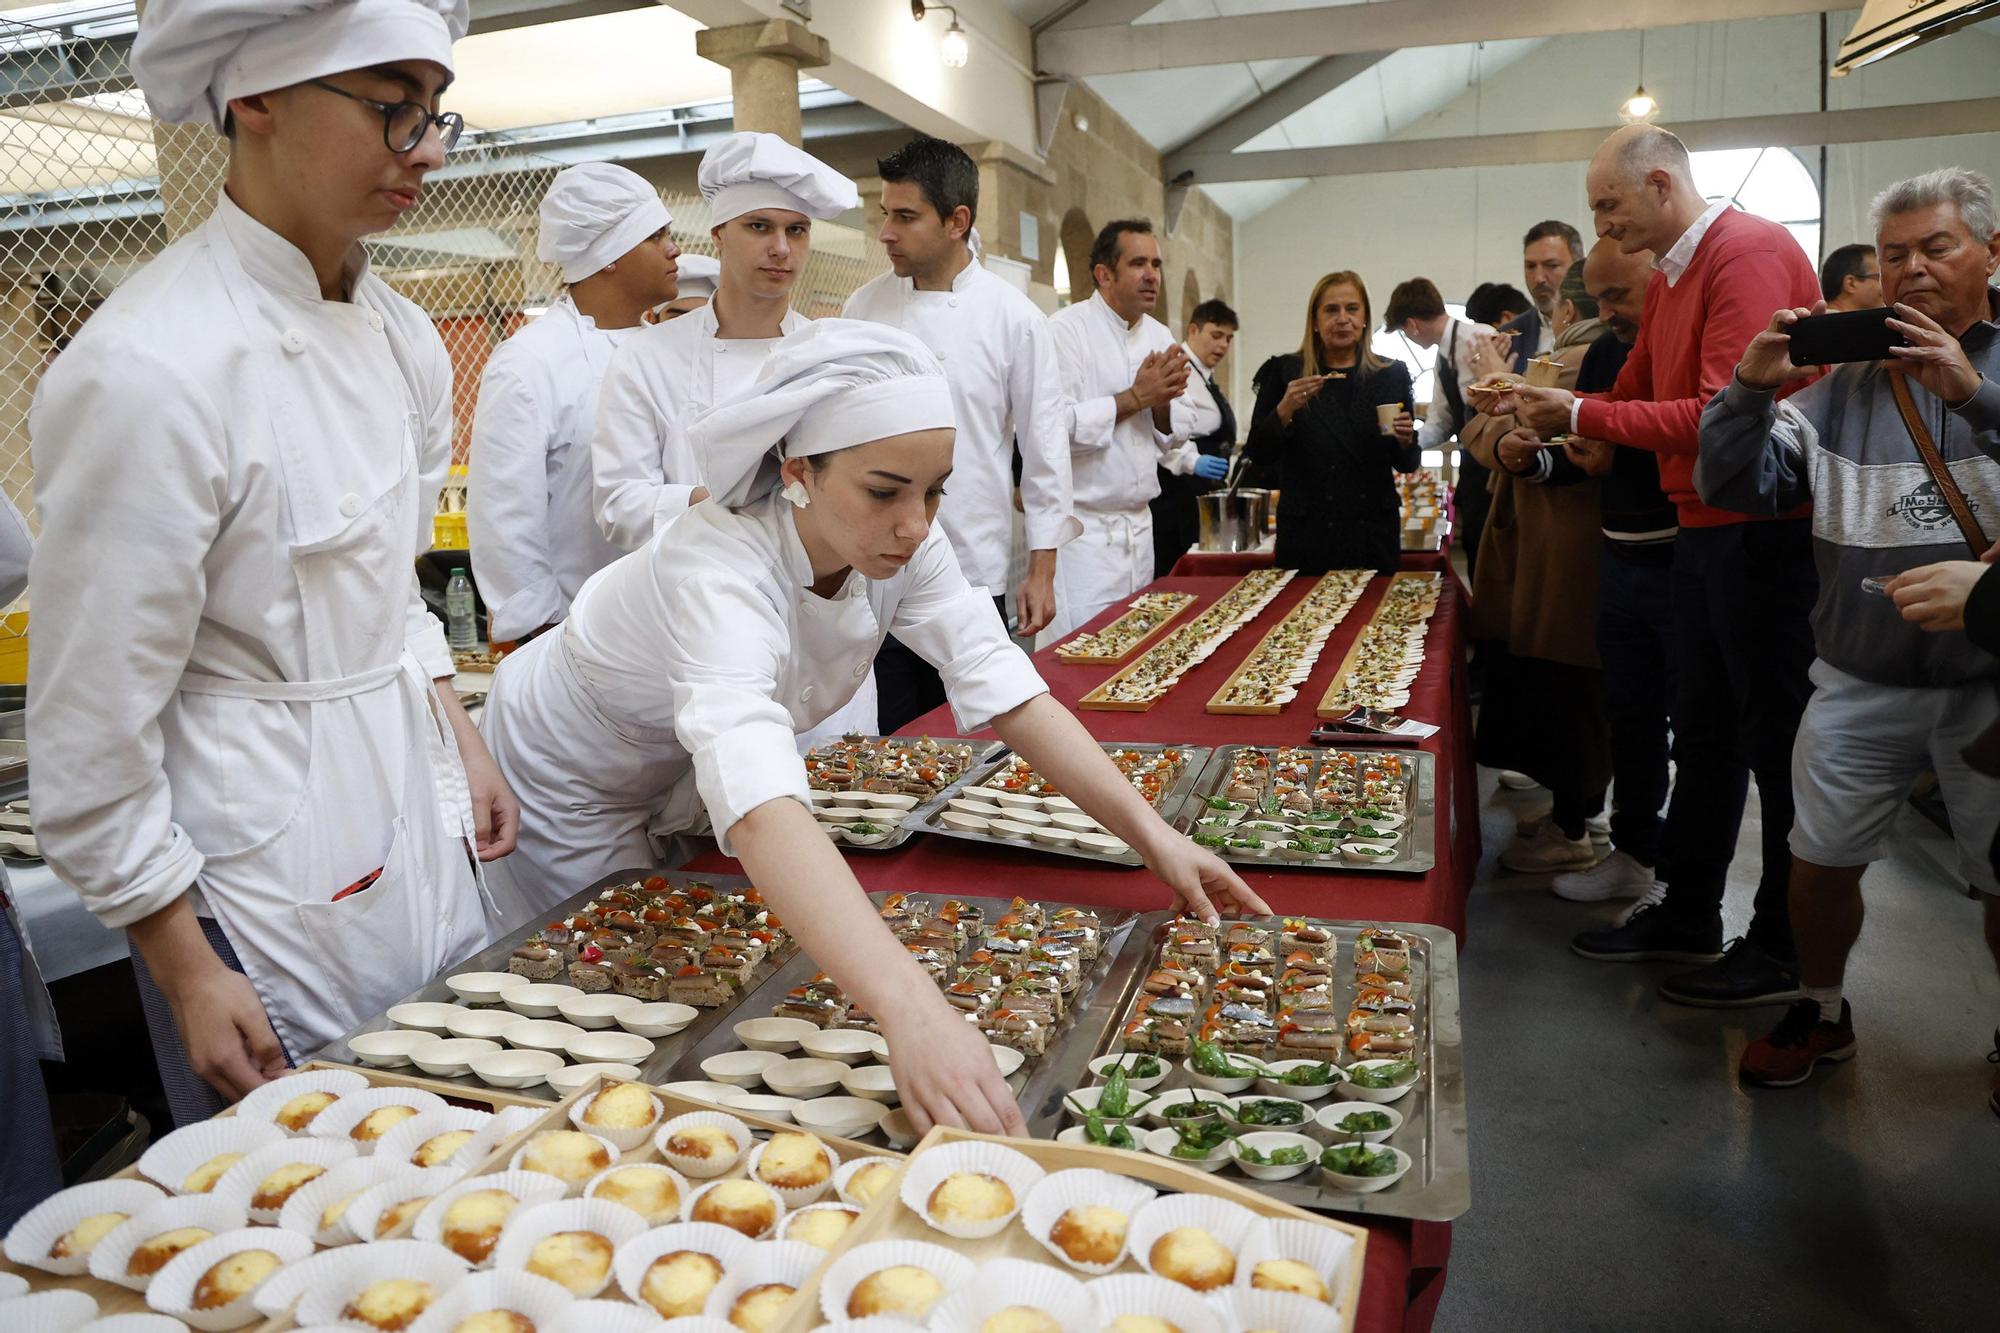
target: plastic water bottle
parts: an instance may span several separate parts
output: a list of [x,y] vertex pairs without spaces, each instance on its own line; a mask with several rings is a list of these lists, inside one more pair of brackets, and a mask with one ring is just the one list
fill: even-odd
[[474,608],[474,592],[465,568],[454,568],[446,585],[445,601],[449,647],[454,651],[475,650],[478,645]]

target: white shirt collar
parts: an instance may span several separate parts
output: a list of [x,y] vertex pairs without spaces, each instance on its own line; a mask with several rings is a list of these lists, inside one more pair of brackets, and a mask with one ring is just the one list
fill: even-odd
[[1713,204],[1686,230],[1665,255],[1656,258],[1653,267],[1664,274],[1670,287],[1675,286],[1693,262],[1702,241],[1713,223],[1733,206],[1728,199]]
[[1214,372],[1203,364],[1193,348],[1186,341],[1182,339],[1181,346],[1188,359],[1191,369],[1196,377],[1204,382],[1208,382],[1212,380]]
[[1113,308],[1109,304],[1099,290],[1092,293],[1091,302],[1101,311],[1102,317],[1106,319],[1128,337],[1137,333],[1144,328],[1146,317],[1142,314],[1136,323],[1129,323]]
[[[277,292],[306,300],[323,301],[319,280],[309,260],[297,246],[242,209],[225,191],[221,191],[212,217],[227,235],[249,277]],[[357,242],[344,263],[344,284],[347,300],[351,300],[369,270],[366,248]]]

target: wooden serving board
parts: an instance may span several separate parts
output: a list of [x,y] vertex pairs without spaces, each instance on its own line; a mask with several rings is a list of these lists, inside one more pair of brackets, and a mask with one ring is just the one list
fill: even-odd
[[[1356,635],[1316,709],[1316,716],[1323,719],[1331,719],[1342,715],[1346,710],[1338,706],[1335,702],[1345,685],[1347,675],[1358,658],[1376,615],[1380,613],[1382,603],[1378,602],[1375,613],[1371,615],[1369,623]],[[1430,582],[1438,577],[1432,573],[1407,571],[1394,574],[1390,584],[1404,580]]]
[[[1171,689],[1148,701],[1127,701],[1110,698],[1107,693],[1112,686],[1134,674],[1158,648],[1157,644],[1078,700],[1077,707],[1098,711],[1149,712]],[[1211,653],[1265,610],[1294,575],[1292,571],[1284,571],[1284,578],[1272,588],[1270,595],[1256,613],[1222,633],[1214,642]],[[1205,609],[1203,614],[1233,594],[1255,575],[1246,575]]]
[[[1141,594],[1143,596],[1173,599],[1176,603],[1173,609],[1164,615],[1153,628],[1115,655],[1067,654],[1058,649],[1056,655],[1059,661],[1073,665],[1114,665],[1127,659],[1171,626],[1197,599],[1194,594],[1182,593]],[[1096,633],[1102,635],[1138,613],[1135,608],[1129,610]]]
[[[1174,1163],[1150,1153],[1092,1146],[998,1138],[940,1126],[932,1130],[910,1154],[912,1163],[926,1152],[948,1144],[967,1141],[1000,1143],[1033,1159],[1047,1171],[1092,1168],[1143,1181],[1167,1192],[1205,1195],[1226,1200],[1265,1217],[1301,1220],[1347,1233],[1354,1243],[1340,1277],[1334,1315],[1326,1326],[1328,1333],[1353,1333],[1369,1235],[1363,1227],[1280,1203],[1249,1187]],[[981,1240],[958,1240],[934,1229],[904,1206],[899,1197],[902,1174],[878,1196],[830,1253],[828,1259],[801,1288],[771,1333],[808,1333],[825,1322],[819,1306],[821,1281],[834,1260],[858,1246],[885,1240],[922,1241],[946,1247],[981,1265],[1004,1257],[1039,1262],[1087,1282],[1087,1276],[1061,1266],[1026,1230],[1018,1218],[997,1236]],[[1143,1269],[1129,1257],[1119,1273],[1141,1273]]]
[[1262,704],[1237,704],[1226,702],[1227,697],[1238,681],[1253,665],[1266,644],[1281,632],[1299,608],[1305,606],[1319,586],[1317,580],[1292,611],[1264,634],[1206,704],[1205,711],[1211,714],[1246,716],[1275,716],[1289,705],[1275,702]]

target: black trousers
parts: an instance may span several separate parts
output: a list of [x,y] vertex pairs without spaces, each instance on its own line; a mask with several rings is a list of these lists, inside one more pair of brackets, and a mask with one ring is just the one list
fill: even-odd
[[1672,547],[1623,554],[1607,545],[1600,558],[1598,641],[1617,804],[1611,820],[1611,844],[1649,868],[1663,865],[1663,811],[1669,792],[1669,711],[1674,693],[1674,641],[1672,621]]
[[1488,488],[1491,472],[1465,449],[1460,449],[1458,479],[1453,492],[1455,523],[1453,541],[1465,552],[1468,582],[1476,571],[1480,541],[1492,501]]
[[1154,578],[1166,577],[1173,567],[1199,540],[1199,526],[1197,498],[1214,484],[1192,476],[1181,476],[1156,468],[1161,493],[1149,504],[1153,522]]
[[[878,724],[881,734],[890,736],[917,718],[947,702],[945,687],[938,670],[891,634],[882,644],[874,663],[877,692]],[[992,599],[1004,625],[1009,623],[1006,596],[997,596]]]

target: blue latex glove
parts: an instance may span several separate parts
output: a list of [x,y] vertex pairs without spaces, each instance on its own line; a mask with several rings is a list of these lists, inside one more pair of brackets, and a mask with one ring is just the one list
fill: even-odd
[[1228,458],[1204,454],[1199,456],[1194,466],[1193,475],[1201,479],[1214,481],[1223,479],[1227,474],[1229,465]]

